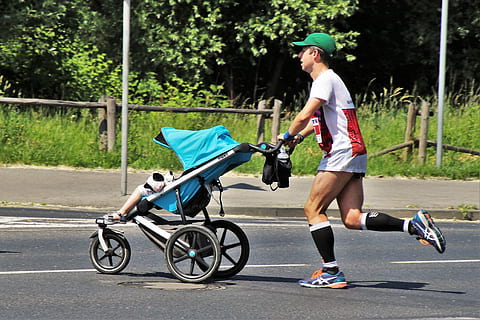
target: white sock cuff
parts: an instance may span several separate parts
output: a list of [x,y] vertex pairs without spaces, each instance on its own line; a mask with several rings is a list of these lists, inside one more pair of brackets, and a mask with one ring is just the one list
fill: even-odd
[[408,219],[404,220],[403,228],[403,232],[407,232],[408,234],[409,230],[409,225],[410,221],[411,220]]
[[323,222],[313,225],[309,227],[310,232],[321,229],[329,227],[331,225],[330,222],[331,221],[327,221]]
[[368,213],[362,213],[361,218],[361,229],[363,230],[367,230],[366,221],[366,220]]
[[326,268],[331,268],[338,267],[337,261],[330,261],[332,262],[324,263],[323,262],[323,267]]

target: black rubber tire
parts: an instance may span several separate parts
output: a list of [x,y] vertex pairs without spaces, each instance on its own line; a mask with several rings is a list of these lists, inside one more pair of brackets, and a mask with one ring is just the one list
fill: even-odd
[[217,270],[221,260],[221,255],[220,246],[216,236],[209,228],[197,225],[187,225],[175,231],[167,241],[165,251],[165,256],[168,269],[175,277],[183,282],[194,283],[202,282],[210,278]]
[[244,268],[249,258],[250,248],[248,239],[246,234],[239,226],[232,222],[225,220],[216,220],[208,225],[216,234],[220,245],[221,253],[221,263],[214,277],[225,278],[234,276]]
[[130,260],[131,254],[130,246],[126,238],[123,236],[111,231],[109,233],[106,229],[104,233],[104,238],[109,248],[106,253],[102,248],[98,236],[93,238],[90,244],[89,253],[90,259],[94,267],[100,272],[106,274],[115,274],[121,272],[128,264]]

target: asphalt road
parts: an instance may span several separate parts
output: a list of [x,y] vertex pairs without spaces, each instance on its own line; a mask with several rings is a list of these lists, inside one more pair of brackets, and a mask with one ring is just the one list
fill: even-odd
[[446,236],[448,250],[441,256],[433,248],[421,246],[412,238],[402,233],[385,233],[345,230],[338,220],[333,220],[336,237],[337,258],[349,282],[349,289],[306,289],[297,285],[295,281],[308,275],[319,266],[319,259],[303,219],[289,218],[263,218],[233,219],[248,235],[251,247],[250,259],[246,267],[236,276],[230,279],[192,286],[181,284],[169,274],[162,253],[133,225],[121,226],[132,246],[132,259],[126,269],[118,275],[103,275],[94,271],[88,257],[89,235],[96,230],[91,219],[70,218],[68,211],[51,214],[46,211],[18,211],[14,208],[2,208],[0,230],[0,319],[7,319],[280,319],[480,319],[480,242],[479,223],[473,222],[438,221]]

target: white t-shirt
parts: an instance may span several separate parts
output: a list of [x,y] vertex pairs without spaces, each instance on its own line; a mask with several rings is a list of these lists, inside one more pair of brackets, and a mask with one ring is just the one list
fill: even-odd
[[367,156],[365,147],[358,123],[356,115],[355,107],[349,92],[344,83],[341,79],[331,68],[319,75],[312,84],[310,98],[317,98],[327,102],[317,111],[311,119],[318,144],[323,151],[324,156],[317,170],[336,171],[343,171],[361,173],[366,171]]

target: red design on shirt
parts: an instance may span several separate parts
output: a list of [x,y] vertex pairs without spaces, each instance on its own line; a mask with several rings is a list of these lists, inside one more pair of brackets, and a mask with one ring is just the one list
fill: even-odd
[[343,109],[343,113],[344,113],[347,120],[347,129],[351,144],[352,150],[352,155],[353,157],[361,155],[366,154],[366,149],[361,133],[356,115],[356,109]]
[[321,108],[315,112],[311,119],[315,133],[317,138],[317,142],[322,150],[326,152],[326,157],[330,157],[330,152],[332,148],[333,140],[326,123],[324,112],[323,108]]
[[[335,145],[335,148],[341,150],[351,150],[351,156],[354,157],[366,154],[366,148],[361,133],[356,115],[356,111],[353,107],[349,109],[342,109],[346,122],[337,120],[336,122],[339,127],[336,131],[338,136],[334,139],[338,139]],[[332,151],[339,151],[337,150],[332,150],[334,143],[333,138],[327,124],[324,112],[324,108],[321,108],[315,112],[311,119],[311,120],[318,144],[325,153],[325,157],[330,157]]]

